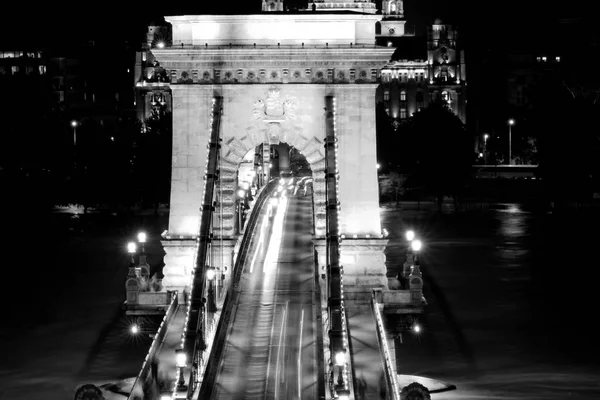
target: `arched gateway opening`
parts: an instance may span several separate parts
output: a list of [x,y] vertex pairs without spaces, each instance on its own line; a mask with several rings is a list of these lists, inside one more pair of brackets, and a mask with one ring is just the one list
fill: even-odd
[[[232,267],[239,235],[239,169],[248,153],[255,155],[256,172],[260,169],[266,174],[262,183],[266,183],[271,176],[272,155],[278,156],[280,173],[291,174],[291,155],[297,158],[300,153],[303,164],[310,168],[313,178],[314,242],[321,266],[325,265],[326,209],[324,140],[331,113],[325,112],[327,99],[334,99],[345,107],[338,109],[335,125],[339,131],[339,148],[342,156],[338,162],[341,199],[340,223],[344,237],[342,259],[345,269],[345,284],[350,292],[352,288],[365,292],[369,287],[387,287],[384,250],[386,240],[382,238],[378,205],[374,102],[376,85],[284,85],[271,84],[267,85],[171,85],[174,109],[172,187],[168,235],[163,242],[166,252],[163,284],[166,288],[181,289],[188,287],[193,261],[193,252],[199,221],[205,165],[206,145],[209,141],[212,117],[220,118],[221,155],[219,169],[219,199],[213,227],[214,238],[212,247],[214,264],[219,268]],[[220,96],[223,105],[220,115],[211,116],[213,100]],[[290,154],[285,145],[295,150]],[[282,157],[287,158],[282,165]]]

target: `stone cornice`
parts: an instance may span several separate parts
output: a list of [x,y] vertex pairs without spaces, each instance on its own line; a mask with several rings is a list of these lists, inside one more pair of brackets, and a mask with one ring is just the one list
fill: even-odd
[[[186,97],[195,93],[202,93],[207,94],[207,98],[213,96],[215,92],[228,85],[229,84],[205,84],[201,85],[193,84],[176,84],[171,86],[172,94],[173,97],[182,96]],[[309,91],[313,91],[316,89],[326,87],[327,89],[338,90],[350,90],[359,88],[363,89],[368,88],[375,90],[379,87],[380,83],[350,83],[346,84],[340,83],[323,84],[299,83],[293,90],[301,90],[305,89]],[[263,85],[296,85],[293,83],[267,82]],[[357,240],[355,239],[343,239],[346,240]],[[250,86],[256,84],[245,84]],[[375,239],[364,239],[367,240],[377,240]],[[244,85],[238,83],[237,86]]]
[[184,62],[188,64],[207,65],[225,65],[229,63],[239,65],[250,64],[254,66],[263,65],[267,67],[279,62],[285,62],[290,63],[290,68],[294,63],[301,62],[309,64],[315,61],[323,61],[348,65],[363,63],[374,63],[383,66],[389,63],[394,52],[394,48],[379,46],[351,46],[345,47],[333,46],[329,47],[321,46],[316,47],[288,46],[283,47],[273,46],[254,48],[250,46],[244,47],[234,47],[222,46],[218,48],[205,48],[201,46],[193,48],[181,48],[153,49],[152,54],[162,63]]
[[312,21],[327,22],[350,21],[364,20],[373,22],[381,20],[382,16],[376,14],[351,12],[345,13],[313,13],[308,11],[299,13],[280,13],[276,14],[270,13],[242,15],[194,15],[166,16],[165,21],[174,24],[199,23],[215,22],[220,23],[229,23],[270,22],[276,17],[277,21],[285,22],[302,21]]

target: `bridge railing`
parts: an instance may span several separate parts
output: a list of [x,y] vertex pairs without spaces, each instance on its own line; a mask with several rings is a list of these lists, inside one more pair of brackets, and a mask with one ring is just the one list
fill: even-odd
[[326,180],[326,238],[327,280],[329,355],[330,359],[328,377],[331,397],[335,399],[348,399],[353,391],[351,368],[351,361],[349,351],[349,340],[343,288],[343,268],[340,264],[340,248],[341,238],[338,221],[340,206],[338,192],[338,160],[337,156],[338,142],[336,131],[336,102],[335,97],[329,95],[326,99],[326,136],[325,140]]
[[395,357],[392,356],[389,346],[382,314],[381,310],[385,304],[378,302],[377,292],[374,290],[372,293],[371,304],[376,323],[376,332],[380,350],[383,360],[386,382],[389,389],[391,389],[387,391],[392,393],[391,398],[393,400],[400,400],[400,387],[394,363]]
[[[175,375],[175,384],[172,389],[172,397],[176,398],[182,392],[186,390],[188,399],[197,387],[199,369],[201,365],[201,358],[206,348],[205,336],[206,330],[206,322],[204,305],[205,301],[206,274],[208,269],[207,260],[210,250],[212,218],[215,207],[213,201],[215,193],[215,183],[218,179],[219,172],[217,168],[219,160],[220,137],[220,119],[222,104],[222,97],[213,97],[210,128],[210,138],[207,148],[207,163],[201,211],[199,231],[195,253],[195,263],[191,277],[190,292],[186,297],[186,314],[181,336],[181,343],[178,351],[182,351],[186,357],[186,364],[190,364],[188,380],[181,379],[185,368],[178,366]],[[187,387],[178,385],[187,381]]]
[[135,400],[145,398],[145,393],[149,392],[152,385],[157,385],[151,373],[151,362],[162,345],[164,341],[171,322],[179,304],[178,303],[177,291],[171,293],[171,301],[150,347],[141,369],[135,380],[131,391],[128,400]]

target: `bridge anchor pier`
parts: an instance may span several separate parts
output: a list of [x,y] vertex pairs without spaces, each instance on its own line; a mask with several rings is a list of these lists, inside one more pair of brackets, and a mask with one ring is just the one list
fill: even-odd
[[[384,251],[389,239],[379,238],[345,238],[341,241],[340,252],[340,263],[343,267],[343,280],[345,300],[349,300],[366,303],[370,302],[372,289],[388,289],[387,268],[385,264],[385,256]],[[319,268],[326,265],[326,239],[312,239],[317,253]],[[326,290],[324,285],[321,290]]]

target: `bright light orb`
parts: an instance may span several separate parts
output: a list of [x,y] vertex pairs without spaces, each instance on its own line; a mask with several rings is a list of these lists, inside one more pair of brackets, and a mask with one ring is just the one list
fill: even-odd
[[415,235],[414,233],[415,232],[411,230],[407,230],[405,236],[406,234],[406,238],[408,241],[412,241],[413,240]]
[[186,366],[187,360],[187,355],[183,349],[177,349],[176,352],[176,366],[179,368],[183,368]]
[[415,329],[413,330],[417,333],[420,333],[421,329],[420,325],[416,324],[413,329]]
[[76,120],[72,120],[74,121],[71,121],[71,126],[75,128],[76,126],[77,128],[78,122]]
[[419,240],[413,240],[411,243],[412,250],[417,252],[418,251],[422,248],[422,242]]
[[346,361],[345,352],[341,351],[335,354],[335,362],[337,366],[342,366],[344,365]]
[[208,268],[206,274],[207,279],[210,281],[212,281],[213,280],[215,276],[215,272],[214,268]]
[[237,194],[239,198],[244,198],[246,192],[244,190],[240,189],[241,190],[238,190]]
[[157,45],[157,47],[161,49],[165,47],[165,46],[164,42],[158,42]]
[[132,334],[136,334],[139,333],[139,328],[137,324],[133,324],[130,328],[130,330]]
[[509,119],[508,122],[508,124],[512,126],[513,125],[515,124],[515,120],[513,119]]
[[131,253],[135,253],[136,251],[136,244],[133,242],[129,242],[127,246],[128,252]]
[[146,241],[146,233],[144,232],[139,232],[138,235],[138,241],[141,243],[145,243]]

